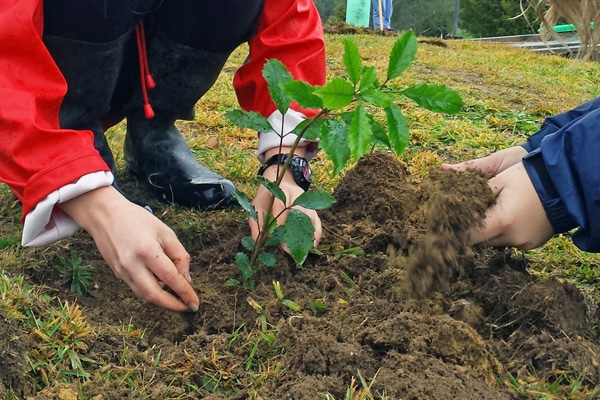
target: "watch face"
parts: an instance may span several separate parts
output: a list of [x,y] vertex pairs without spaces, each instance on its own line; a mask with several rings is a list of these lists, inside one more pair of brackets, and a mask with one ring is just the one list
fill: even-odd
[[312,178],[312,172],[310,168],[307,163],[302,162],[301,169],[302,167],[302,174],[305,180],[306,180],[309,182],[311,182]]

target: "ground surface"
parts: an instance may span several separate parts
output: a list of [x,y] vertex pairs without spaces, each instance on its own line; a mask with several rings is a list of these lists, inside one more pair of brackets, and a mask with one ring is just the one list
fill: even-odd
[[[84,354],[105,366],[83,363],[92,376],[109,372],[123,377],[123,357],[128,357],[129,378],[144,376],[143,398],[206,398],[319,399],[327,393],[340,400],[353,379],[362,376],[373,392],[403,399],[515,399],[517,394],[506,387],[509,373],[518,380],[533,375],[551,380],[571,371],[587,371],[581,382],[595,387],[599,379],[595,310],[574,287],[554,281],[540,282],[526,271],[527,261],[512,250],[471,248],[464,246],[465,229],[477,221],[492,199],[484,180],[472,174],[443,173],[436,170],[417,180],[396,159],[380,152],[366,157],[342,179],[335,191],[336,206],[321,213],[325,229],[321,255],[311,254],[304,267],[300,269],[279,252],[277,269],[261,271],[255,291],[225,286],[227,279],[240,277],[233,260],[248,229],[241,219],[224,214],[220,224],[197,231],[178,232],[194,260],[191,273],[203,303],[195,314],[174,314],[139,303],[127,286],[116,279],[84,236],[74,238],[70,245],[87,261],[98,266],[91,295],[76,300],[86,311],[87,321],[100,332]],[[28,338],[0,320],[0,382],[25,396],[33,394],[23,378],[24,349],[32,344]],[[101,385],[94,379],[84,385],[55,385],[37,394],[38,399],[74,399],[79,391],[94,399],[141,398],[135,389],[123,394],[117,380]],[[63,301],[75,301],[75,296],[57,283],[59,277],[50,269],[33,273],[31,280],[58,289],[53,294]],[[277,301],[271,281],[279,281],[286,298],[298,303],[302,311],[294,312]],[[143,337],[131,335],[127,340],[114,333],[119,326],[128,325],[147,329]],[[242,369],[254,373],[254,382],[236,382]],[[265,326],[259,314],[248,302],[249,296],[264,308]],[[365,254],[344,254],[343,249],[361,248]]]

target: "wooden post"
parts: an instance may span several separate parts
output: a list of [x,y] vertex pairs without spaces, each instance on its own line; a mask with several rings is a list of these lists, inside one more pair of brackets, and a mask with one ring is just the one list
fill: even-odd
[[382,0],[378,0],[379,13],[378,11],[378,13],[380,25],[380,31],[383,31],[384,29],[383,23],[382,6]]

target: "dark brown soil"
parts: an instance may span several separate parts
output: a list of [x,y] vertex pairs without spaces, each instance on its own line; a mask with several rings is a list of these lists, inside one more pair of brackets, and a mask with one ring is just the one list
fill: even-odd
[[[227,279],[240,276],[233,262],[242,237],[248,234],[247,226],[239,216],[223,213],[217,226],[178,232],[193,258],[192,277],[203,302],[196,314],[174,314],[142,304],[105,266],[84,235],[74,237],[70,243],[87,262],[98,266],[92,296],[78,298],[90,322],[101,333],[87,351],[87,356],[118,368],[124,347],[123,339],[114,334],[117,325],[126,324],[148,329],[144,337],[127,338],[128,355],[142,370],[157,398],[318,399],[328,393],[341,400],[354,377],[363,376],[373,392],[401,399],[510,399],[518,396],[504,385],[510,374],[517,378],[555,379],[561,374],[585,370],[583,385],[596,386],[599,380],[598,343],[594,317],[580,292],[567,284],[551,281],[541,282],[527,272],[527,260],[502,249],[468,248],[465,229],[477,222],[493,200],[485,180],[471,173],[460,174],[435,170],[422,179],[411,176],[395,158],[380,152],[367,156],[342,179],[334,194],[338,203],[321,214],[325,230],[319,254],[311,254],[303,268],[297,268],[289,258],[278,253],[278,267],[259,272],[255,291],[225,286]],[[33,393],[23,379],[24,349],[29,346],[28,339],[0,320],[0,383],[25,395]],[[121,393],[109,385],[101,387],[92,380],[80,387],[87,399],[140,398],[135,392]],[[40,399],[66,399],[77,394],[78,386],[56,385],[36,395]],[[31,271],[33,280],[58,287],[57,298],[73,301],[75,296],[57,285],[57,276]],[[247,302],[249,296],[264,308],[264,317],[274,338],[272,344],[256,333],[261,329],[261,317]],[[281,305],[275,296],[271,281],[279,281],[287,299],[297,302],[303,311],[294,312]],[[236,381],[235,377],[251,375],[265,380],[258,383]],[[345,248],[361,248],[365,254],[344,253]],[[324,310],[310,310],[316,300],[323,302]],[[92,374],[101,366],[85,365]],[[254,349],[249,338],[256,337]],[[160,350],[160,363],[154,362]]]

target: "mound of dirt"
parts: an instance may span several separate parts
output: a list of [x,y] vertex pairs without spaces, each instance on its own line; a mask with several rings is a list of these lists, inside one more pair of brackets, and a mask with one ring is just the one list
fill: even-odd
[[[469,248],[466,244],[468,228],[479,221],[493,199],[485,180],[474,174],[433,170],[425,178],[415,178],[393,157],[382,152],[366,156],[341,181],[334,194],[338,203],[321,213],[325,232],[319,254],[311,254],[303,268],[296,267],[286,255],[277,254],[277,268],[260,271],[254,291],[224,285],[227,280],[239,275],[233,261],[247,230],[244,222],[224,214],[220,223],[182,239],[193,258],[192,277],[203,302],[197,314],[174,314],[141,304],[107,269],[99,267],[93,296],[79,298],[91,323],[102,332],[86,356],[118,367],[124,342],[113,334],[117,323],[147,328],[146,336],[127,339],[130,359],[143,366],[144,376],[152,377],[153,390],[163,398],[208,398],[317,399],[328,393],[341,400],[355,377],[362,376],[371,386],[371,392],[404,399],[510,399],[516,397],[504,384],[510,374],[517,379],[535,374],[537,378],[551,380],[571,371],[587,371],[581,382],[592,387],[599,383],[598,342],[594,319],[578,289],[555,281],[539,281],[527,272],[527,260],[502,249]],[[82,386],[87,397],[118,398],[117,388],[96,385],[93,380]],[[299,303],[301,311],[293,312],[276,299],[271,282],[279,281],[287,298]],[[72,246],[85,260],[99,259],[85,239],[74,238]],[[1,382],[17,386],[23,383],[9,366],[0,372]],[[254,372],[267,380],[258,385],[233,379]],[[56,281],[50,273],[31,278],[48,284]],[[248,296],[263,307],[260,314],[249,304]],[[57,296],[72,300],[72,294],[62,290]],[[200,393],[186,393],[192,384]],[[0,338],[7,335],[0,323]],[[160,348],[160,364],[154,361]],[[363,251],[344,251],[353,247]],[[96,366],[85,365],[92,372]]]

